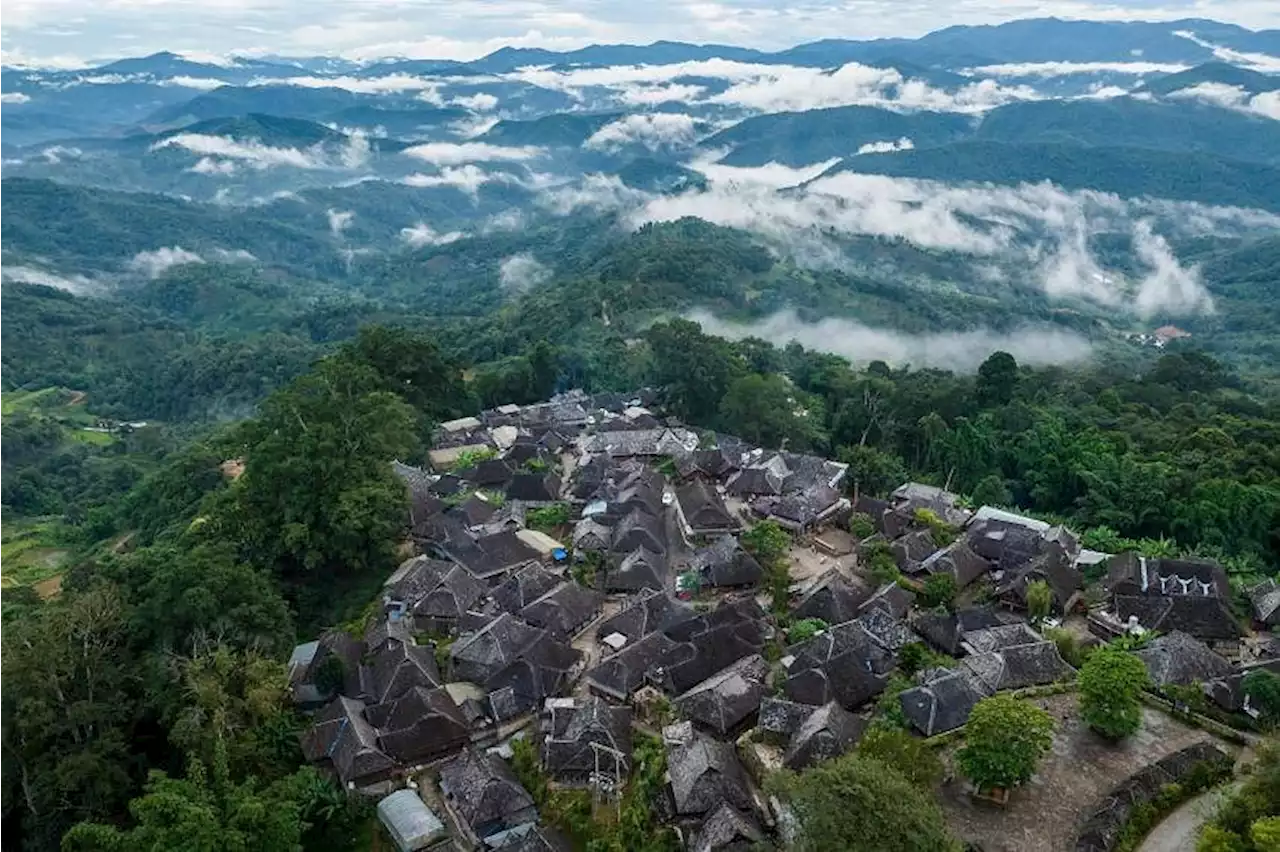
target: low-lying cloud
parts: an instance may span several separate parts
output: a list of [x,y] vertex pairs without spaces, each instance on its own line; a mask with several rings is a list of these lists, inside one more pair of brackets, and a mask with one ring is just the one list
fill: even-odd
[[500,264],[500,284],[503,289],[514,294],[523,293],[545,281],[550,277],[552,271],[528,253],[521,253],[504,258]]
[[422,188],[451,187],[462,191],[472,196],[476,196],[483,185],[491,183],[500,183],[515,184],[520,182],[515,176],[504,172],[490,172],[470,163],[455,167],[445,166],[435,174],[414,173],[404,178],[403,183],[410,186]]
[[457,241],[465,236],[464,232],[456,231],[441,233],[436,231],[429,225],[425,223],[420,223],[412,227],[403,228],[400,233],[401,239],[412,247],[419,247],[441,245]]
[[914,142],[909,138],[903,137],[895,141],[879,141],[867,143],[860,146],[855,154],[861,155],[877,153],[889,153],[915,149]]
[[99,289],[99,283],[83,275],[77,274],[62,274],[32,266],[7,263],[0,269],[0,277],[4,280],[45,286],[77,294],[85,294]]
[[151,151],[174,147],[182,148],[203,157],[215,157],[242,162],[254,168],[263,169],[282,166],[303,169],[316,169],[326,166],[317,151],[269,146],[255,140],[243,141],[219,136],[194,133],[180,133],[153,144]]
[[964,373],[972,373],[995,351],[1009,351],[1020,363],[1036,366],[1081,362],[1092,353],[1089,341],[1077,334],[1059,329],[1028,327],[1005,333],[984,329],[967,331],[912,334],[870,327],[848,319],[829,318],[813,323],[802,322],[793,311],[783,311],[749,324],[724,321],[705,311],[694,311],[689,318],[701,324],[708,333],[731,339],[758,337],[781,347],[793,341],[809,349],[840,355],[855,363],[881,360],[893,365],[944,369]]
[[1275,120],[1280,120],[1280,90],[1253,94],[1242,87],[1212,82],[1204,82],[1194,86],[1172,92],[1167,97],[1175,99],[1192,100],[1237,111],[1261,116]]
[[618,150],[629,145],[638,144],[652,151],[668,148],[685,148],[693,145],[697,135],[697,124],[693,116],[677,113],[648,113],[628,115],[603,126],[583,143],[583,147],[607,151]]
[[350,227],[355,217],[354,211],[341,211],[334,209],[328,209],[326,213],[329,229],[332,236],[340,239],[345,231]]
[[126,265],[129,270],[156,279],[172,268],[183,265],[205,263],[204,259],[197,253],[183,249],[179,246],[163,247],[150,251],[142,251],[133,256]]
[[494,161],[527,161],[543,155],[542,149],[534,146],[503,146],[480,142],[451,143],[447,142],[430,142],[404,149],[404,154],[438,166],[459,165],[466,163]]
[[27,103],[32,99],[28,95],[18,92],[7,92],[5,93],[0,93],[0,103],[5,104],[22,104]]
[[455,97],[449,103],[475,112],[488,112],[496,109],[499,104],[498,98],[492,94],[482,92],[475,95]]
[[1073,75],[1119,74],[1141,75],[1175,73],[1186,70],[1189,66],[1175,63],[1135,62],[1081,62],[1051,61],[1047,62],[1008,63],[972,67],[965,70],[965,74],[981,76],[1015,78],[1048,78]]

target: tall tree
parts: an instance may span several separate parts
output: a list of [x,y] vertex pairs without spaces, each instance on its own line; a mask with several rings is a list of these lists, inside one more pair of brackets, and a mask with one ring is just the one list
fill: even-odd
[[1092,730],[1111,740],[1119,740],[1136,732],[1141,726],[1141,692],[1151,684],[1143,662],[1125,650],[1107,646],[1095,650],[1084,663],[1080,671],[1078,681],[1081,713],[1084,720]]
[[708,424],[717,412],[721,401],[733,380],[744,371],[742,360],[725,341],[704,334],[698,324],[683,319],[655,325],[646,334],[653,355],[656,382],[668,389],[670,407],[674,413],[694,423]]
[[981,789],[1014,787],[1030,779],[1041,757],[1049,750],[1052,741],[1053,721],[1046,712],[1027,702],[1005,694],[998,694],[981,701],[974,707],[965,728],[965,744],[956,754],[957,762],[964,773]]
[[975,391],[979,404],[984,407],[1004,405],[1011,401],[1018,382],[1018,365],[1013,356],[1007,352],[997,351],[988,357],[979,367]]

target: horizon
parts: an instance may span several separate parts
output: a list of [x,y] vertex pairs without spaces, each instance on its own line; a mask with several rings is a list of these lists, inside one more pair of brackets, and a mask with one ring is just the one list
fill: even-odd
[[[289,16],[294,0],[219,0],[198,6],[206,26],[192,26],[190,0],[125,0],[100,9],[86,0],[10,0],[0,32],[0,61],[5,67],[47,70],[76,70],[168,52],[194,62],[223,64],[236,60],[334,58],[362,64],[390,60],[476,61],[506,48],[564,53],[595,46],[645,47],[660,42],[740,48],[771,54],[818,41],[912,40],[953,27],[999,26],[1020,21],[1056,19],[1069,22],[1156,24],[1195,19],[1240,27],[1258,33],[1280,28],[1280,5],[1266,0],[1175,0],[1168,6],[1156,5],[1157,0],[1064,0],[1048,6],[975,0],[956,11],[935,0],[895,3],[879,0],[816,3],[793,7],[769,0],[734,0],[722,3],[665,1],[673,13],[669,20],[647,19],[615,5],[590,16],[568,7],[591,6],[584,0],[491,0],[454,6],[441,16],[436,0],[374,4],[349,0],[322,0],[313,17],[329,14],[332,24],[311,24],[291,29],[247,23]],[[104,40],[121,43],[118,48],[98,49]],[[861,8],[880,8],[876,15],[859,15]],[[134,20],[143,9],[150,20]]]

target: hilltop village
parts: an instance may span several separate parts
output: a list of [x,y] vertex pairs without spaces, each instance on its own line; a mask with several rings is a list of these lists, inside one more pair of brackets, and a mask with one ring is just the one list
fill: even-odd
[[[1194,685],[1217,714],[1257,715],[1240,683],[1255,668],[1280,671],[1280,642],[1265,630],[1280,623],[1280,588],[1272,581],[1251,590],[1251,625],[1233,609],[1233,592],[1223,568],[1213,562],[1103,553],[1083,548],[1071,530],[992,506],[971,506],[942,487],[907,482],[883,499],[860,493],[845,465],[820,457],[752,446],[730,435],[692,429],[662,415],[652,392],[628,394],[566,393],[541,404],[501,407],[440,425],[427,467],[394,464],[410,495],[412,540],[357,635],[335,629],[296,649],[289,664],[293,701],[312,715],[302,750],[352,792],[376,798],[383,823],[401,849],[567,850],[567,842],[539,812],[540,786],[588,791],[595,806],[615,806],[630,784],[657,788],[662,815],[690,850],[748,850],[787,834],[786,809],[764,791],[764,779],[779,769],[802,770],[853,749],[876,718],[889,714],[920,739],[961,730],[978,701],[995,694],[1071,684],[1077,671],[1063,651],[1131,636],[1156,691]],[[661,777],[644,774],[655,749],[664,757]]]

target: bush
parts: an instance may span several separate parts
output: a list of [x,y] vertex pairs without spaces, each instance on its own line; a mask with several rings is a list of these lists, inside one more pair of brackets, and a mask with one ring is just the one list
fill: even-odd
[[1090,728],[1108,739],[1119,740],[1136,732],[1141,725],[1141,692],[1151,684],[1142,660],[1125,651],[1110,646],[1095,651],[1081,668],[1078,680],[1081,716]]
[[925,582],[919,600],[920,605],[927,608],[942,607],[949,612],[953,610],[958,590],[955,578],[949,573],[932,574]]
[[943,766],[936,752],[923,740],[902,729],[874,723],[858,743],[856,751],[861,756],[875,759],[897,770],[915,786],[930,790],[940,782],[943,776]]
[[965,727],[966,744],[955,755],[961,769],[979,789],[1008,788],[1024,783],[1034,774],[1037,765],[1052,743],[1053,721],[1045,711],[1027,702],[1005,695],[996,695],[977,702]]
[[1084,661],[1084,655],[1078,639],[1071,631],[1063,628],[1050,628],[1043,631],[1044,637],[1054,642],[1060,655],[1069,664],[1076,668],[1080,668]]
[[529,509],[526,514],[526,525],[530,528],[544,532],[549,532],[568,523],[571,516],[569,506],[564,503],[555,503],[550,505]]
[[824,620],[817,618],[805,618],[795,623],[788,632],[788,640],[793,643],[806,641],[829,626]]
[[1026,590],[1026,598],[1029,616],[1034,621],[1041,621],[1048,616],[1051,610],[1053,601],[1052,592],[1047,582],[1043,580],[1035,580],[1028,584]]
[[875,534],[876,528],[873,519],[867,514],[858,512],[854,512],[851,517],[849,523],[849,531],[856,540],[861,541]]

